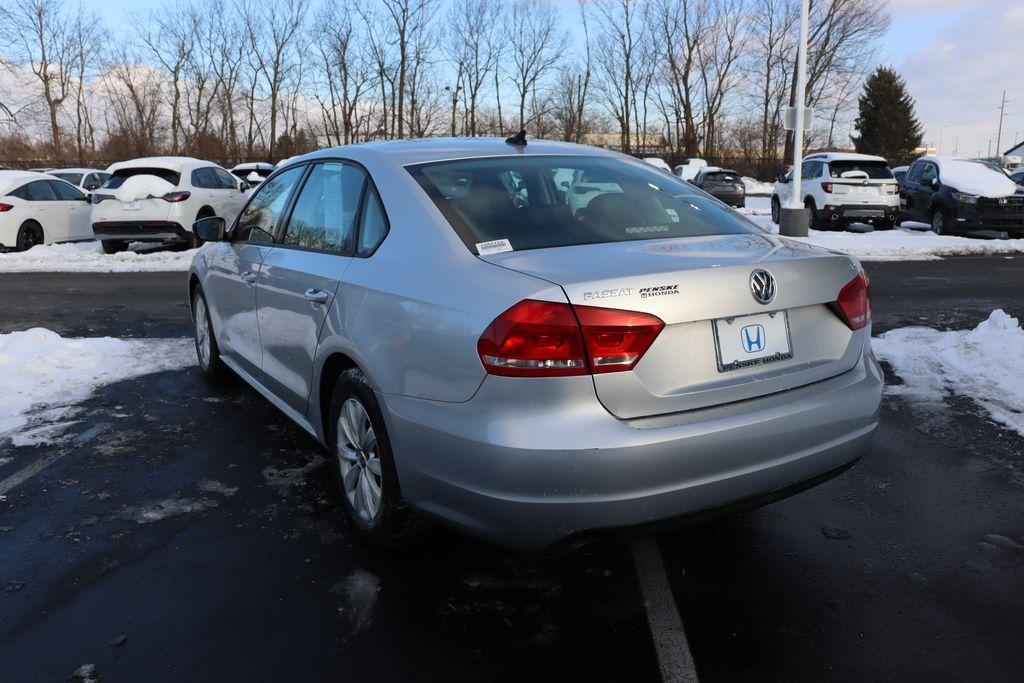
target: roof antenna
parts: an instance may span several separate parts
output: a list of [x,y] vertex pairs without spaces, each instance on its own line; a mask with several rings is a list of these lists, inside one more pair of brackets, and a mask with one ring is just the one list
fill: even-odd
[[521,129],[519,132],[506,138],[505,142],[510,145],[523,147],[527,146],[526,131]]

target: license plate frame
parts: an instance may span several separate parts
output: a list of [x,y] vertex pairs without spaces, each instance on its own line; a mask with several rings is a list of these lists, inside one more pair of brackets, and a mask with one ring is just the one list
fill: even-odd
[[[715,352],[718,371],[722,373],[755,366],[773,363],[794,358],[788,312],[784,309],[775,311],[711,320],[715,346]],[[747,352],[750,357],[743,360],[738,353],[730,352],[731,344],[723,344],[725,332],[741,335],[746,327],[761,326],[761,333],[768,337],[768,326],[772,327],[770,340],[783,333],[784,346],[779,346],[774,352],[766,340],[764,352]]]
[[122,202],[122,206],[123,210],[130,211],[140,210],[140,203],[136,200],[137,201],[126,202]]

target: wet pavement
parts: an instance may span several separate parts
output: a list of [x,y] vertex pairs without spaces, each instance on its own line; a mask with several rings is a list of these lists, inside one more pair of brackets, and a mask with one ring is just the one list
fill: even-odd
[[[64,680],[82,664],[93,664],[104,680],[510,680],[535,679],[658,680],[659,662],[629,544],[612,539],[558,557],[511,553],[440,529],[417,551],[386,555],[364,549],[348,530],[324,455],[313,441],[239,380],[213,388],[190,367],[105,386],[71,416],[74,421],[54,444],[0,448],[0,483],[38,462],[48,466],[0,496],[0,681]],[[951,398],[941,414],[887,397],[876,445],[854,469],[817,488],[748,514],[658,538],[673,609],[678,609],[700,679],[709,680],[933,679],[1012,680],[1024,669],[1024,439],[995,425],[967,401]],[[0,282],[0,332],[42,325],[67,335],[176,337],[189,333],[181,274],[2,274]],[[933,262],[867,264],[875,295],[876,332],[908,324],[971,328],[997,307],[1024,316],[1024,259],[964,258]]]

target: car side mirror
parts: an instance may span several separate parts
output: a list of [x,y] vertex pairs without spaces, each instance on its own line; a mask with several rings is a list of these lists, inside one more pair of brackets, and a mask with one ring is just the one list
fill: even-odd
[[203,241],[224,241],[226,233],[226,222],[224,218],[218,216],[214,216],[197,220],[193,225],[193,233]]
[[933,189],[938,189],[940,185],[940,180],[936,177],[931,180],[930,184]]
[[252,187],[249,183],[245,181],[241,181],[239,185],[239,190],[244,193],[244,192],[248,191]]

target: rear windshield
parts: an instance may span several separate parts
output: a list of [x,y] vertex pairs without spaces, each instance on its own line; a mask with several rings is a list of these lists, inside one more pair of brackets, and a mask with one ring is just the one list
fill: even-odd
[[844,161],[835,161],[829,162],[829,169],[831,178],[842,178],[844,173],[851,171],[861,171],[867,174],[868,179],[892,179],[894,176],[885,162],[877,161],[859,161],[848,160]]
[[585,244],[714,235],[758,233],[756,227],[684,181],[646,164],[614,158],[577,156],[516,156],[437,162],[407,167],[469,248],[478,254],[480,244],[507,239],[514,250],[522,250]]
[[236,169],[231,171],[231,173],[240,179],[247,180],[250,174],[255,173],[259,176],[265,179],[272,173],[272,170],[268,170],[256,168],[254,169]]
[[80,184],[83,174],[79,173],[51,173],[51,175],[66,181],[76,186]]
[[707,180],[719,182],[740,182],[740,177],[736,172],[730,171],[718,171],[705,174],[704,179]]
[[117,189],[130,177],[138,175],[151,175],[156,176],[176,186],[180,183],[180,173],[166,169],[156,168],[135,167],[129,168],[119,169],[112,174],[103,186],[103,189]]

